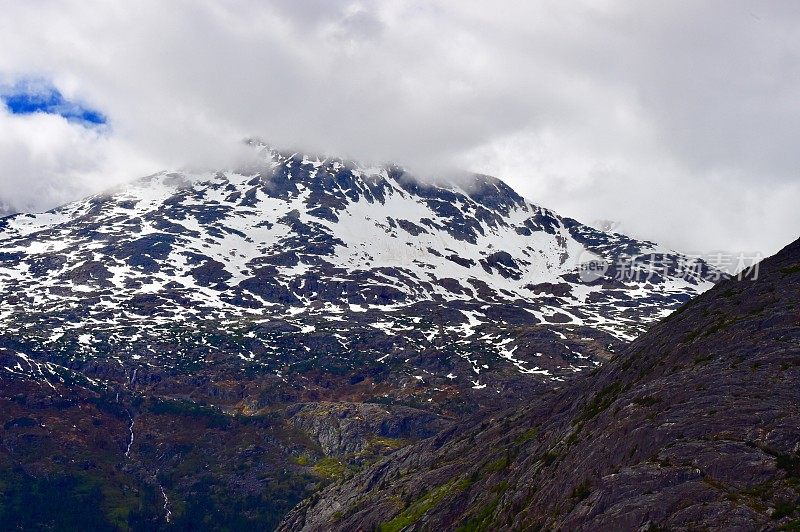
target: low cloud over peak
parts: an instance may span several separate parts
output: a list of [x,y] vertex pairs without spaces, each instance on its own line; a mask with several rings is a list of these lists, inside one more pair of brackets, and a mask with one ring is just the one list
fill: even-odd
[[[581,220],[615,219],[628,231],[689,251],[725,248],[771,252],[797,236],[800,189],[796,175],[800,157],[792,144],[800,132],[797,26],[800,9],[794,2],[671,2],[660,6],[623,2],[509,2],[489,10],[485,2],[328,2],[317,0],[262,2],[243,0],[231,2],[140,2],[128,9],[101,2],[22,2],[6,7],[0,25],[0,82],[11,87],[26,79],[43,79],[72,111],[56,104],[41,112],[19,114],[7,105],[1,110],[0,199],[18,209],[41,209],[151,171],[192,164],[221,165],[241,153],[241,138],[256,135],[277,146],[301,146],[312,152],[336,153],[346,158],[399,161],[420,173],[458,167],[500,176],[529,199]],[[114,127],[100,132],[83,112],[92,112]]]

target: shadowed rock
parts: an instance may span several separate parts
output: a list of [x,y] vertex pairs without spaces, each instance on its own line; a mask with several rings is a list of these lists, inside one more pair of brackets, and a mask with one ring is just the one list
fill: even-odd
[[515,409],[491,413],[453,427],[432,438],[399,451],[381,463],[301,504],[283,521],[282,530],[440,530],[461,527],[471,530],[602,530],[795,529],[800,522],[800,270],[800,240],[761,264],[757,280],[728,280],[673,313],[597,371]]

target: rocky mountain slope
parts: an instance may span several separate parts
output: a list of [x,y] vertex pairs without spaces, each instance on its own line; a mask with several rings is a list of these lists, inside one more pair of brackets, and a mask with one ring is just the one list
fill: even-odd
[[795,530],[800,524],[800,244],[799,240],[760,265],[757,280],[728,280],[686,305],[655,326],[600,369],[520,407],[459,424],[434,437],[401,450],[388,459],[302,503],[283,523],[283,530],[539,530],[701,530],[706,529]]
[[[391,382],[379,390],[385,398],[427,403],[437,394],[448,396],[488,388],[492,394],[512,395],[521,375],[536,381],[555,381],[596,366],[652,322],[709,287],[719,275],[704,263],[644,242],[590,228],[526,201],[502,182],[488,176],[421,182],[394,165],[370,168],[339,160],[278,152],[257,144],[264,162],[235,171],[198,175],[167,173],[154,175],[125,187],[42,214],[19,214],[0,221],[0,344],[37,359],[73,368],[102,386],[124,381],[162,380],[166,374],[228,371],[273,376],[280,380],[317,372]],[[592,260],[602,268],[586,276],[581,268]]]
[[[208,383],[203,376],[162,386],[110,393],[91,385],[81,374],[54,364],[38,362],[15,351],[0,348],[0,364],[5,370],[0,379],[0,530],[271,530],[296,503],[332,480],[347,475],[408,444],[447,428],[453,420],[415,408],[357,402],[293,402],[296,398],[273,395],[268,383],[248,395],[232,387],[253,385],[250,381]],[[261,392],[265,396],[260,407],[250,407],[250,401],[257,402]]]
[[602,232],[529,203],[497,179],[485,176],[419,181],[397,166],[366,167],[346,161],[275,151],[255,142],[262,159],[247,168],[208,174],[161,173],[47,213],[14,215],[0,220],[0,529],[51,528],[66,519],[91,519],[93,529],[174,530],[226,527],[231,530],[272,529],[292,506],[331,481],[354,474],[400,448],[436,434],[476,411],[535,399],[571,377],[599,366],[659,317],[710,287],[719,274],[702,262],[621,235]]

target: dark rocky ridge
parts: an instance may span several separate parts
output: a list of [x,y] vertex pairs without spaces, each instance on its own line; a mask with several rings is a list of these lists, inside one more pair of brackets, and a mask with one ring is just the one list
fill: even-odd
[[438,530],[459,528],[466,530],[674,530],[732,529],[743,530],[793,530],[800,527],[800,244],[799,240],[759,265],[758,280],[728,280],[684,306],[647,332],[602,368],[514,410],[500,411],[455,426],[434,437],[401,450],[370,469],[331,487],[297,507],[282,524],[282,530]]

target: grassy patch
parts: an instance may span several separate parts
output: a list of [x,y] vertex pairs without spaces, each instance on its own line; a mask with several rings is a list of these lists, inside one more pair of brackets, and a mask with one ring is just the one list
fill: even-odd
[[786,471],[788,477],[800,477],[800,453],[796,453],[794,454],[780,454],[776,455],[776,463],[777,467]]
[[433,489],[423,496],[415,501],[394,518],[387,522],[380,524],[377,529],[380,532],[398,532],[415,523],[427,512],[439,504],[448,494],[461,492],[471,484],[468,478],[460,481],[453,481]]
[[781,269],[781,272],[784,276],[789,275],[800,272],[800,264],[798,264],[793,266],[787,267]]
[[591,491],[590,485],[588,481],[584,479],[579,485],[575,487],[571,493],[570,497],[579,501],[586,499],[589,495]]
[[306,466],[310,465],[312,460],[310,456],[306,454],[301,454],[303,455],[298,456],[295,460],[296,463],[301,466]]
[[617,382],[606,386],[592,398],[590,402],[586,404],[577,418],[572,422],[574,424],[591,420],[609,407],[616,399],[625,387],[621,383]]
[[771,519],[776,520],[782,519],[783,517],[792,516],[795,512],[800,511],[800,505],[796,502],[783,501],[775,504],[775,510],[771,516]]
[[702,330],[700,329],[696,329],[692,331],[691,331],[684,335],[682,339],[681,338],[681,343],[690,343],[696,339],[702,334]]
[[641,396],[636,398],[632,402],[637,405],[644,407],[649,407],[653,406],[661,401],[661,399],[651,396]]
[[511,457],[506,453],[504,456],[498,459],[487,464],[483,469],[484,472],[491,473],[501,471],[505,469],[509,466],[511,461]]
[[523,444],[535,438],[538,434],[538,428],[534,427],[527,430],[521,434],[516,437],[513,444],[519,445]]
[[571,447],[576,444],[579,440],[579,433],[583,426],[582,424],[578,424],[573,432],[568,436],[564,442],[567,448]]
[[717,322],[703,332],[703,336],[706,337],[713,335],[725,329],[731,325],[735,324],[736,320],[732,318],[731,319],[727,319],[723,317],[719,322]]
[[327,457],[321,459],[313,465],[312,471],[319,476],[328,479],[335,479],[343,477],[347,470],[347,466],[341,461],[332,457]]
[[699,356],[694,358],[692,364],[694,366],[703,365],[707,364],[713,359],[713,355],[709,354],[707,355]]
[[543,455],[541,459],[544,465],[548,466],[552,464],[557,461],[560,457],[560,453],[554,450],[549,450]]
[[479,532],[488,530],[492,523],[492,517],[499,503],[499,496],[494,498],[492,502],[485,506],[477,512],[464,523],[457,528],[455,532]]
[[626,361],[620,364],[620,368],[623,372],[627,370],[633,365],[633,361],[634,361],[633,357],[629,357]]

